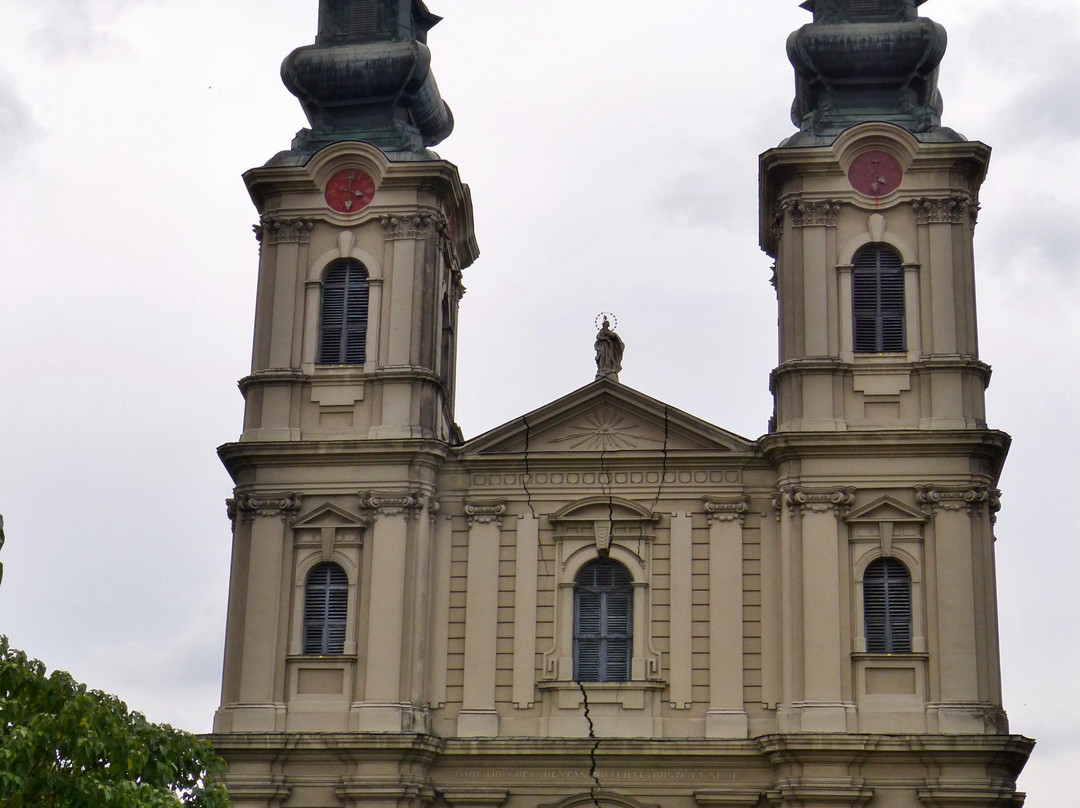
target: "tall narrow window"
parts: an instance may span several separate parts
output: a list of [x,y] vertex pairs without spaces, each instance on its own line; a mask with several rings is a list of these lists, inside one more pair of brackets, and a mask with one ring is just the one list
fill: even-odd
[[633,593],[631,576],[624,566],[609,560],[599,560],[586,565],[576,577],[574,594],[575,616],[574,651],[574,676],[576,681],[591,682],[616,682],[629,680],[632,649],[632,609]]
[[910,574],[902,562],[889,558],[882,558],[871,563],[864,572],[863,583],[864,615],[867,651],[873,653],[910,653],[912,649],[912,603]]
[[363,364],[366,358],[366,337],[368,314],[369,286],[367,270],[360,262],[349,259],[340,259],[330,264],[323,283],[318,358],[319,363],[348,364]]
[[341,655],[344,651],[347,618],[348,578],[344,570],[335,563],[324,563],[317,566],[309,573],[305,588],[304,617],[302,647],[304,655]]
[[854,352],[859,353],[901,352],[906,350],[904,272],[901,256],[890,248],[882,245],[876,245],[861,250],[855,257],[853,275],[853,294]]

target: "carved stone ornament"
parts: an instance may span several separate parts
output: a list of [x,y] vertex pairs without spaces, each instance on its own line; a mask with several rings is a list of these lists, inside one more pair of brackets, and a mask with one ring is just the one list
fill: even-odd
[[940,199],[923,198],[915,200],[911,203],[916,213],[917,223],[921,225],[942,223],[947,224],[962,224],[970,214],[970,200],[963,196]]
[[735,522],[744,523],[746,514],[749,510],[749,500],[745,497],[730,499],[705,497],[703,499],[708,521],[711,524],[715,522]]
[[841,206],[839,202],[834,201],[818,202],[806,202],[796,201],[790,205],[793,226],[798,228],[816,226],[835,227]]
[[827,513],[831,511],[838,516],[843,515],[854,502],[855,489],[851,487],[841,487],[821,489],[814,489],[789,486],[782,489],[783,504],[789,508],[789,517],[794,518],[796,510],[803,516],[808,512],[815,513]]
[[494,523],[501,528],[502,518],[506,511],[505,501],[477,501],[465,503],[465,512],[468,517],[470,526],[477,524],[489,524]]
[[278,517],[284,520],[294,518],[302,503],[302,495],[290,492],[278,494],[267,494],[261,495],[243,494],[231,499],[226,500],[227,512],[230,518],[235,521],[237,515],[247,522],[255,516],[264,517]]
[[782,238],[784,230],[784,225],[786,214],[786,205],[778,205],[775,209],[773,214],[772,231],[772,235],[777,242]]
[[1000,508],[1000,496],[1001,492],[988,486],[975,484],[966,486],[944,486],[920,485],[915,488],[917,501],[930,513],[935,513],[939,510],[950,511],[966,511],[969,515],[981,513],[983,506],[988,507],[992,517]]
[[400,216],[384,215],[379,217],[380,224],[384,227],[386,240],[413,239],[423,238],[432,234],[446,234],[448,226],[446,219],[440,215],[433,213],[419,213],[414,215]]
[[394,516],[403,515],[409,518],[414,517],[425,503],[423,494],[418,491],[394,492],[380,492],[368,491],[358,493],[361,507],[372,511],[378,516]]
[[264,216],[260,223],[253,226],[256,237],[259,242],[272,245],[283,243],[309,243],[311,232],[314,226],[314,221],[310,219],[279,220]]

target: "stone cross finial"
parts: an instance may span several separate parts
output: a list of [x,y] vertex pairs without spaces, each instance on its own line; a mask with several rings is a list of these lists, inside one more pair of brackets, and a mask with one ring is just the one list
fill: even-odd
[[618,382],[618,374],[621,370],[624,350],[624,344],[620,337],[611,329],[609,319],[604,315],[601,329],[598,333],[594,344],[596,355],[597,373],[595,379],[608,378]]

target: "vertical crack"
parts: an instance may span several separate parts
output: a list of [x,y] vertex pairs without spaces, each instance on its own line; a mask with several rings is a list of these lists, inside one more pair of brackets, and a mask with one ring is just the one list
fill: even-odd
[[665,404],[664,413],[664,440],[662,450],[662,467],[660,473],[659,482],[652,506],[650,510],[654,512],[661,496],[665,482],[667,469],[668,468],[670,429],[670,409],[669,405]]
[[532,494],[529,488],[529,483],[531,479],[530,458],[531,427],[526,416],[522,416],[522,421],[525,428],[524,469],[522,483],[527,499],[527,503],[533,518],[537,518],[532,499]]
[[587,691],[583,683],[578,679],[577,684],[582,694],[584,715],[588,725],[589,733],[588,737],[592,742],[590,753],[590,770],[589,775],[594,784],[590,789],[590,795],[594,808],[601,808],[599,797],[601,786],[598,776],[598,766],[597,757],[601,741],[595,732],[595,727],[591,715]]

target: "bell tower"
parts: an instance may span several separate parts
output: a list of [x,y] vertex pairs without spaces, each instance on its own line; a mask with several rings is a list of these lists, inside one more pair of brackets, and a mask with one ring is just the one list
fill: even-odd
[[[281,66],[284,83],[300,100],[311,126],[298,133],[290,148],[243,176],[260,218],[255,230],[260,246],[252,369],[239,384],[245,400],[244,428],[239,440],[218,450],[237,487],[230,505],[234,537],[222,699],[214,724],[217,733],[277,733],[295,731],[423,731],[426,726],[423,692],[427,639],[422,629],[425,605],[435,467],[461,437],[453,415],[456,326],[463,271],[477,256],[470,196],[455,167],[429,149],[451,133],[453,120],[432,75],[426,34],[439,20],[420,0],[320,0],[317,41],[290,54]],[[243,805],[245,772],[234,763],[229,786]],[[261,769],[251,782],[271,783],[271,773]],[[362,623],[344,617],[360,611],[369,617]]]
[[[934,733],[1003,733],[993,570],[993,523],[1000,493],[994,488],[1008,447],[1008,435],[987,428],[983,401],[991,369],[979,359],[976,327],[973,236],[990,149],[943,126],[936,78],[947,40],[942,26],[918,16],[916,0],[807,0],[814,19],[790,36],[787,49],[797,77],[792,119],[800,131],[761,158],[761,245],[776,261],[775,283],[779,302],[779,363],[771,375],[776,418],[761,446],[777,468],[785,597],[792,611],[782,633],[793,667],[779,715],[782,730],[830,732],[911,730]],[[892,567],[926,589],[926,611],[912,619],[912,637],[903,639],[904,663],[873,639],[868,610],[853,617],[843,603],[862,600],[869,577]],[[918,720],[903,712],[901,693],[926,706]]]

